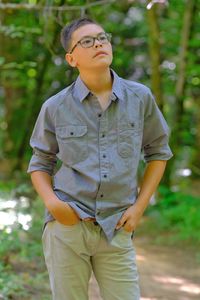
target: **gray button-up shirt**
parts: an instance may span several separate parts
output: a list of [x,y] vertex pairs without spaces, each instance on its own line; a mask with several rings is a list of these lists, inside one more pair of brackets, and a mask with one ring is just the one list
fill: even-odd
[[[95,217],[110,242],[116,231],[115,227],[125,210],[137,200],[137,170],[142,151],[145,161],[162,160],[167,160],[171,158],[172,154],[168,145],[168,127],[149,89],[141,84],[121,78],[112,70],[113,83],[109,106],[103,112],[97,98],[87,88],[79,76],[74,83],[49,99],[43,104],[34,129],[30,143],[33,149],[33,155],[29,165],[28,172],[43,171],[53,176],[53,189],[59,199],[68,203],[82,219],[89,217]],[[46,222],[54,220],[48,211],[46,217]],[[59,168],[55,166],[59,158],[60,162]]]

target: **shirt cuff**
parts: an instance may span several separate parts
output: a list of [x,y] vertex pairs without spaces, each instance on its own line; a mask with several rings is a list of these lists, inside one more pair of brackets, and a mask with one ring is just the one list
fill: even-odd
[[36,171],[43,171],[47,173],[51,176],[53,175],[55,166],[56,164],[56,159],[52,160],[44,159],[46,158],[34,154],[31,159],[27,170],[27,173],[30,173]]
[[170,149],[168,145],[164,145],[166,146],[156,147],[151,147],[145,150],[144,157],[145,162],[147,162],[157,160],[168,160],[172,158],[173,156],[173,154]]

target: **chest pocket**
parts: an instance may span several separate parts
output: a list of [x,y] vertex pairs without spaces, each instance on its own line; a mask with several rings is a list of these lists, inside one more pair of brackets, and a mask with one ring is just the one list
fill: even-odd
[[142,135],[142,130],[140,124],[140,122],[136,122],[124,121],[118,125],[118,152],[121,157],[126,158],[131,157],[135,158],[139,157],[141,151]]
[[70,166],[82,161],[86,159],[88,155],[88,151],[87,130],[87,126],[85,125],[66,125],[68,126],[57,127],[56,130],[56,134],[59,147],[59,153],[58,155],[61,160],[65,163]]

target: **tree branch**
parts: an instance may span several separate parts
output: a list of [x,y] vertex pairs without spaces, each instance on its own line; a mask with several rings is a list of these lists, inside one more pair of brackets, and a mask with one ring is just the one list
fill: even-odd
[[92,3],[84,4],[86,5],[70,6],[65,5],[61,6],[50,6],[36,5],[21,3],[22,4],[4,3],[0,3],[0,10],[18,10],[22,9],[27,10],[45,10],[58,11],[83,10],[96,6],[108,4],[111,4],[117,1],[115,0],[101,0]]

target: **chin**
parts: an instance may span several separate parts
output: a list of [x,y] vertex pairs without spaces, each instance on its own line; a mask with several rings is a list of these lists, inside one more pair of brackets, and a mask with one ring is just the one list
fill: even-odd
[[109,60],[105,61],[107,60],[103,61],[102,61],[98,63],[93,65],[93,67],[101,68],[105,68],[110,66],[112,62],[111,60],[107,61]]

